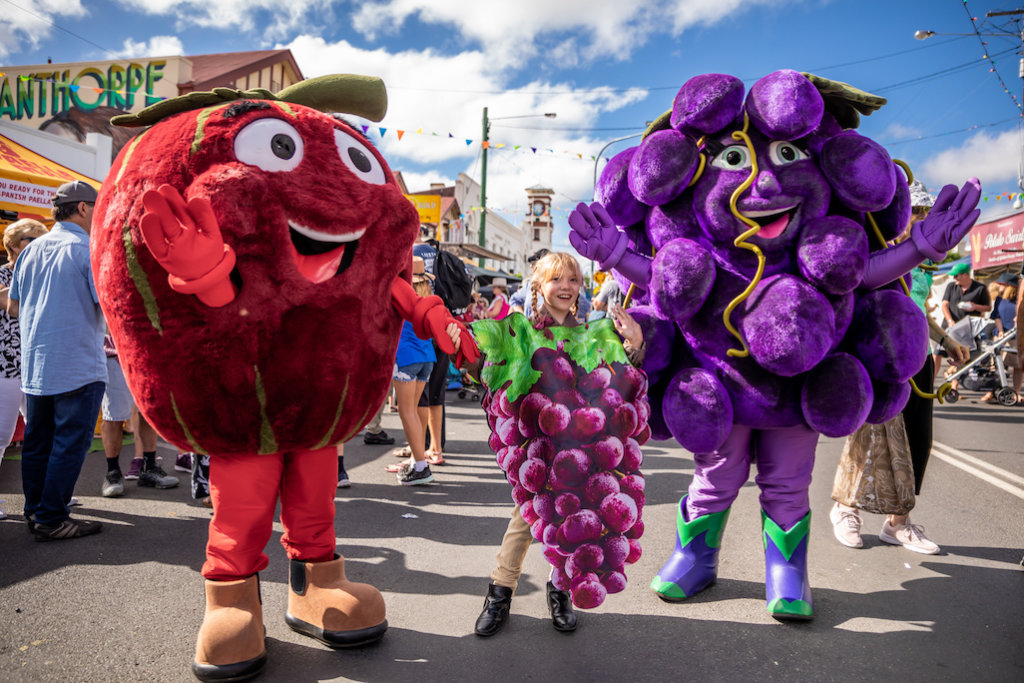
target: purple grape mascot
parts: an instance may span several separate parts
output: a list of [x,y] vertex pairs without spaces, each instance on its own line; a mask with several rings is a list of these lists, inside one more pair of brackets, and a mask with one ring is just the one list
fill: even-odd
[[634,317],[643,324],[648,351],[643,366],[650,380],[651,427],[654,438],[674,438],[695,456],[695,476],[678,507],[676,548],[650,585],[666,601],[682,601],[716,582],[719,547],[731,505],[755,462],[761,503],[768,611],[777,619],[807,620],[814,615],[807,569],[810,512],[808,492],[819,433],[835,438],[853,433],[862,423],[888,421],[902,409],[911,390],[908,380],[921,368],[928,331],[924,315],[895,283],[923,259],[939,260],[966,235],[978,217],[979,182],[944,186],[930,215],[901,244],[888,244],[907,224],[911,208],[907,177],[880,145],[854,131],[861,115],[877,110],[886,101],[842,83],[783,69],[759,79],[746,95],[741,80],[724,74],[699,75],[684,83],[670,110],[651,125],[640,145],[616,155],[603,171],[591,206],[580,204],[569,219],[573,247],[634,289]]

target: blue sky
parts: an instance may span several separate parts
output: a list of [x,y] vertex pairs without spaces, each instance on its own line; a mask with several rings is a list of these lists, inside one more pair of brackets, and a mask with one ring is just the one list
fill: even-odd
[[[505,143],[488,158],[488,203],[516,224],[526,209],[524,188],[541,183],[555,190],[556,243],[565,245],[567,211],[578,201],[591,199],[595,155],[608,141],[643,130],[644,123],[670,108],[677,89],[691,76],[711,72],[731,73],[748,83],[780,67],[808,71],[887,97],[890,103],[862,122],[860,131],[882,143],[932,189],[976,175],[983,181],[985,218],[1009,212],[1009,202],[995,196],[1016,190],[1023,151],[1020,123],[1021,80],[1018,74],[1020,24],[1005,18],[985,19],[986,12],[1016,9],[1016,5],[972,0],[657,0],[626,2],[618,0],[380,0],[372,3],[321,0],[0,0],[0,66],[151,56],[290,48],[305,76],[344,72],[380,75],[389,86],[390,108],[385,120],[371,128],[388,159],[394,169],[403,171],[412,189],[426,188],[431,181],[452,182],[460,171],[479,179],[482,108],[489,107],[492,143]],[[975,27],[1001,36],[948,36],[914,40],[917,28],[952,34],[971,33]],[[610,146],[604,158],[634,143],[635,139]],[[557,112],[557,118],[498,118]]]

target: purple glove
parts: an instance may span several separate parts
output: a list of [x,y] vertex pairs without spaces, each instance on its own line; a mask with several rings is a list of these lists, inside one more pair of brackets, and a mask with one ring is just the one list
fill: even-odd
[[955,185],[946,185],[941,191],[927,217],[912,228],[911,237],[914,244],[922,255],[935,261],[942,261],[948,251],[967,235],[980,215],[980,210],[976,209],[981,195],[980,181],[976,178],[971,178],[959,191]]
[[911,228],[911,239],[889,248],[873,253],[870,257],[865,275],[860,286],[866,289],[875,289],[895,280],[911,270],[927,258],[937,262],[944,259],[948,250],[954,247],[970,231],[980,214],[980,210],[975,209],[980,198],[981,190],[979,180],[973,177],[959,190],[953,185],[948,185],[943,188],[928,216]]
[[639,286],[645,288],[650,279],[650,260],[632,252],[629,248],[627,235],[618,229],[602,204],[594,201],[590,206],[580,202],[568,218],[570,228],[569,241],[581,256],[597,262],[604,271],[615,269]]

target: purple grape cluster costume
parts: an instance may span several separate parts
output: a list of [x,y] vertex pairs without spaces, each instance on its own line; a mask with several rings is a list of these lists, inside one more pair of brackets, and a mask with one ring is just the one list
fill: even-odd
[[684,83],[669,111],[650,126],[641,144],[616,155],[603,170],[592,206],[579,205],[570,217],[570,240],[576,249],[634,289],[632,313],[644,328],[648,351],[643,367],[650,379],[651,429],[655,439],[673,438],[695,455],[695,477],[678,508],[676,548],[651,585],[664,600],[684,600],[715,582],[718,550],[730,506],[755,462],[762,509],[768,611],[779,619],[810,619],[813,612],[807,569],[810,481],[818,435],[846,436],[865,422],[888,421],[902,409],[911,390],[908,380],[919,370],[925,355],[928,326],[919,308],[894,283],[924,258],[939,260],[966,235],[978,217],[979,182],[944,187],[929,217],[915,226],[910,238],[894,246],[883,244],[903,231],[911,210],[907,178],[881,146],[854,131],[861,113],[869,114],[886,101],[845,85],[785,69],[760,78],[746,94],[741,80],[721,73],[697,76]]

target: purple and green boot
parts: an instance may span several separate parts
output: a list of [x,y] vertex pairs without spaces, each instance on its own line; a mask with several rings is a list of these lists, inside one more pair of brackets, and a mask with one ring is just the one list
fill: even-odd
[[767,608],[773,617],[779,620],[807,621],[814,617],[807,565],[810,511],[786,532],[762,510],[763,537],[766,566],[766,594]]
[[650,585],[663,601],[678,602],[691,597],[714,583],[717,578],[718,554],[724,529],[730,509],[701,516],[691,521],[686,520],[686,495],[680,501],[677,512],[677,536],[675,550]]

